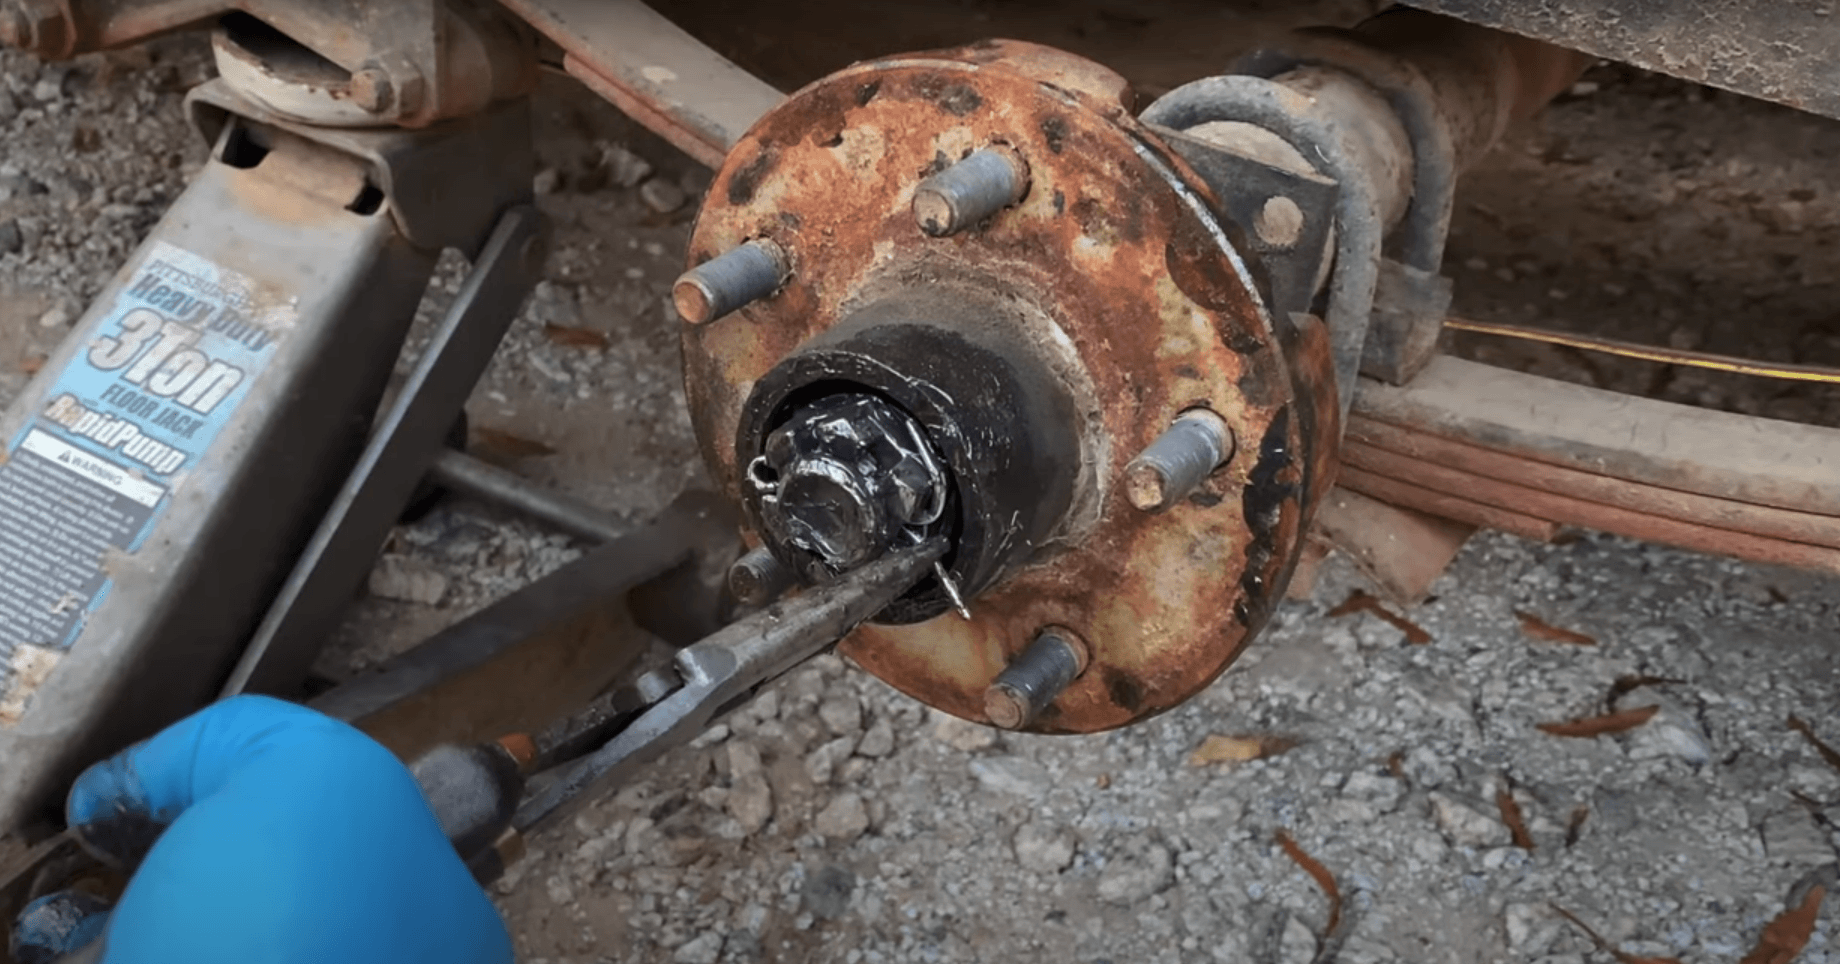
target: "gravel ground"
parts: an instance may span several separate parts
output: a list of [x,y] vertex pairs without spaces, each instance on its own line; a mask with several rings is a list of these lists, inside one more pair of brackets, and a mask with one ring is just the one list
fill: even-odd
[[[1372,613],[1329,616],[1362,582],[1336,557],[1228,674],[1191,704],[1130,730],[1078,739],[1004,735],[940,717],[830,656],[797,671],[640,780],[543,838],[496,891],[528,962],[1080,960],[1310,962],[1325,939],[1340,962],[1608,961],[1553,905],[1567,908],[1626,955],[1737,962],[1808,875],[1834,871],[1840,776],[1785,720],[1794,714],[1840,744],[1834,635],[1840,630],[1840,581],[1584,534],[1546,546],[1488,533],[1471,541],[1425,603],[1402,614],[1431,638],[1422,645]],[[1811,176],[1840,149],[1840,126],[1623,68],[1605,67],[1522,131],[1467,182],[1450,250],[1460,312],[1788,360],[1840,363],[1832,310],[1839,230],[1834,192]],[[678,385],[674,323],[663,300],[704,175],[600,103],[559,84],[541,99],[542,204],[560,228],[550,274],[470,405],[475,450],[637,521],[701,478]],[[181,91],[208,72],[194,37],[53,68],[0,52],[0,399],[11,397],[204,157],[181,120]],[[529,523],[456,502],[399,531],[321,671],[341,678],[576,556],[581,547]],[[1596,361],[1542,348],[1463,339],[1467,354],[1552,375],[1720,407],[1840,425],[1836,393]],[[1654,717],[1624,734],[1567,739],[1535,725],[1654,706]],[[1825,915],[1798,961],[1840,961],[1840,925]],[[1325,866],[1340,888],[1339,914],[1281,840]],[[464,265],[445,261],[423,313],[450,299]],[[1528,633],[1517,612],[1591,638],[1589,646]],[[1019,4],[964,3],[952,8],[1014,20]],[[1193,77],[1212,65],[1160,63],[1160,71]],[[1323,18],[1346,20],[1364,5],[1328,4]],[[1520,812],[1525,836],[1516,842],[1502,799]],[[1652,681],[1612,696],[1629,677]]]

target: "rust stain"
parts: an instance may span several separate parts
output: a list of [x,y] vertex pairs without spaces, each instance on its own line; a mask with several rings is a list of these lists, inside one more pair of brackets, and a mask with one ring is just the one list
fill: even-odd
[[[756,124],[718,172],[689,247],[695,263],[754,237],[771,237],[793,257],[793,276],[779,294],[717,321],[683,330],[687,394],[704,458],[732,496],[739,494],[735,447],[742,406],[756,382],[783,358],[848,315],[866,292],[897,281],[972,284],[1043,311],[1078,359],[1091,394],[1079,401],[1107,443],[1094,471],[1109,481],[1181,411],[1206,404],[1225,418],[1242,451],[1194,501],[1150,517],[1109,491],[1074,545],[1054,547],[972,603],[970,622],[950,614],[917,626],[867,626],[841,645],[850,659],[917,699],[968,719],[982,720],[985,686],[1044,624],[1070,625],[1093,645],[1093,663],[1035,726],[1051,732],[1088,732],[1120,726],[1176,706],[1222,673],[1271,613],[1294,566],[1313,509],[1332,476],[1334,399],[1320,323],[1273,339],[1255,283],[1222,251],[1189,202],[1198,181],[1174,182],[1153,135],[1131,119],[1129,85],[1103,67],[1057,50],[1002,41],[857,65],[805,89]],[[927,173],[981,146],[1001,143],[1021,154],[1031,166],[1028,196],[988,226],[944,239],[925,238],[911,214],[912,191]]]

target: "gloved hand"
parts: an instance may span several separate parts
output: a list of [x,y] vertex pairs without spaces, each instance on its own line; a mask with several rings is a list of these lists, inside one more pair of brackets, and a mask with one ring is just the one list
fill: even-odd
[[216,704],[82,773],[70,793],[66,816],[86,845],[120,855],[164,827],[105,926],[103,964],[511,964],[513,950],[505,926],[446,838],[408,770],[380,745],[355,729],[305,708],[261,697],[241,697]]

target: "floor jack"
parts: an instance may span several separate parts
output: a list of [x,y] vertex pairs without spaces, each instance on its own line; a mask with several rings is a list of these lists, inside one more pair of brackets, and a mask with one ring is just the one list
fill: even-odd
[[[301,698],[310,663],[366,577],[375,554],[419,486],[432,484],[512,507],[602,546],[562,570],[458,623],[357,683],[321,694],[315,706],[365,727],[410,759],[445,741],[476,742],[528,729],[526,770],[551,770],[600,748],[658,702],[676,696],[671,720],[706,717],[879,609],[880,584],[807,602],[804,634],[774,636],[754,660],[737,659],[716,639],[719,669],[708,672],[634,623],[648,596],[671,599],[679,618],[650,624],[682,646],[719,626],[721,576],[739,552],[734,516],[715,498],[692,495],[638,529],[446,447],[465,400],[545,266],[543,220],[532,204],[533,148],[527,95],[423,128],[303,123],[276,110],[272,75],[239,87],[234,69],[220,77],[189,94],[189,118],[212,147],[209,162],[106,288],[0,424],[0,833],[40,841],[13,866],[0,866],[0,902],[10,909],[78,874],[84,859],[63,835],[48,836],[69,782],[81,768],[217,697],[252,691]],[[448,248],[464,254],[471,268],[399,387],[389,383],[439,255]],[[552,816],[612,763],[581,770],[517,823],[523,831]],[[654,728],[635,761],[701,727]],[[523,781],[481,839],[500,844]],[[639,682],[603,692],[618,671]],[[588,707],[557,723],[553,707]]]

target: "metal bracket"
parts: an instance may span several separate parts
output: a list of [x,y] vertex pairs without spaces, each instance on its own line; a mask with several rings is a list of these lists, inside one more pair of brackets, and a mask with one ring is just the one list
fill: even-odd
[[1312,112],[1314,103],[1279,84],[1261,77],[1231,75],[1204,78],[1179,87],[1151,104],[1139,118],[1145,122],[1183,130],[1219,120],[1258,125],[1282,138],[1327,173],[1339,184],[1335,222],[1335,261],[1324,318],[1327,327],[1339,409],[1344,423],[1354,399],[1364,342],[1369,328],[1385,229],[1374,188],[1356,161],[1356,152],[1334,120]]
[[[0,43],[15,44],[43,59],[66,59],[80,54],[123,48],[158,35],[233,18],[232,25],[280,35],[324,67],[307,86],[320,87],[319,96],[345,100],[365,122],[425,128],[447,119],[470,116],[495,99],[513,99],[533,89],[537,68],[535,37],[522,22],[491,3],[453,3],[437,0],[14,0],[11,9],[0,3]],[[281,66],[275,62],[255,64],[251,76]]]
[[[1199,174],[1213,192],[1218,211],[1238,227],[1268,276],[1271,315],[1279,319],[1310,310],[1331,239],[1339,187],[1332,178],[1283,170],[1178,130],[1152,125],[1156,133]],[[1259,227],[1268,205],[1280,199],[1288,199],[1302,216],[1294,237],[1275,237]]]
[[1444,321],[1452,300],[1452,281],[1438,273],[1425,271],[1388,259],[1381,259],[1372,318],[1361,361],[1361,373],[1395,385],[1405,385],[1427,365],[1437,352]]
[[[385,128],[336,128],[299,124],[249,100],[219,79],[197,86],[187,97],[188,112],[195,128],[212,143],[220,142],[227,129],[259,138],[263,135],[245,124],[273,128],[360,159],[368,166],[372,182],[403,235],[418,247],[434,249],[453,247],[474,258],[501,213],[514,205],[530,203],[535,170],[529,102],[521,99],[501,104],[471,118],[420,131]],[[458,185],[465,185],[463,203],[454,195]]]

